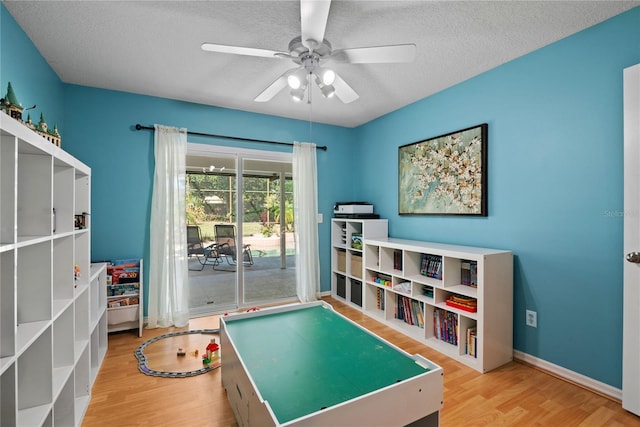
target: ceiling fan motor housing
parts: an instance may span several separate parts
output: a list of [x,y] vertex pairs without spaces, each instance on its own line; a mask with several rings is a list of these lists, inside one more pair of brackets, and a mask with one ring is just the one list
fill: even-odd
[[332,50],[330,42],[325,39],[320,44],[316,44],[312,51],[308,48],[302,44],[302,41],[300,35],[291,40],[289,44],[289,50],[290,54],[293,58],[294,62],[303,65],[303,60],[307,55],[304,54],[315,54],[318,61],[323,58],[330,56]]

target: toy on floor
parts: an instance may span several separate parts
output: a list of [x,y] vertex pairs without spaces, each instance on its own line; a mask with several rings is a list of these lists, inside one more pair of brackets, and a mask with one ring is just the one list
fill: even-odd
[[203,363],[208,365],[215,362],[219,360],[219,346],[216,341],[214,337],[206,347],[206,352],[203,356]]
[[[215,363],[210,364],[194,371],[182,372],[161,371],[150,368],[147,364],[147,356],[143,353],[147,346],[161,339],[189,334],[210,334],[219,335],[220,331],[219,329],[201,329],[199,330],[195,330],[175,332],[162,335],[155,337],[144,342],[135,350],[134,354],[138,361],[138,368],[141,373],[152,376],[174,378],[182,378],[194,376],[208,372],[221,366],[221,361],[219,360]],[[197,356],[197,349],[195,353]]]

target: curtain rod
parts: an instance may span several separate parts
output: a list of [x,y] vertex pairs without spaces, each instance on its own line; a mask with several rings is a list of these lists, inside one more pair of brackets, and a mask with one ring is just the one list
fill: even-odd
[[[295,144],[291,143],[254,139],[238,137],[221,135],[190,131],[186,131],[190,135],[212,137],[231,140],[251,142],[272,144],[281,145],[292,146]],[[140,124],[136,124],[135,127],[136,130],[155,130],[155,128],[148,126],[144,126]],[[327,146],[316,146],[316,148],[325,151],[327,150]]]

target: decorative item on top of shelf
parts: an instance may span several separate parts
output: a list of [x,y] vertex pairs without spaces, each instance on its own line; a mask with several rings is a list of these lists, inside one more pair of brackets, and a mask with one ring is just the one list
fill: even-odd
[[487,216],[487,146],[488,124],[482,124],[477,126],[413,143],[400,146],[398,156],[398,214],[439,215],[464,215]]
[[352,235],[351,248],[355,249],[362,250],[363,246],[362,235],[362,233],[353,233]]
[[437,279],[442,279],[442,258],[441,256],[426,254],[422,254],[420,273],[425,276]]
[[0,99],[0,110],[4,111],[6,114],[24,124],[25,126],[34,131],[55,145],[59,147],[61,146],[61,136],[55,124],[53,129],[49,129],[42,112],[40,115],[40,121],[36,124],[33,123],[29,113],[27,116],[27,120],[25,122],[22,117],[23,111],[26,111],[37,108],[35,104],[31,108],[24,109],[18,100],[14,90],[10,81],[7,88],[7,92],[4,98]]
[[87,216],[90,215],[86,212],[81,212],[83,213],[78,215],[74,215],[74,228],[77,229],[86,229],[87,227]]

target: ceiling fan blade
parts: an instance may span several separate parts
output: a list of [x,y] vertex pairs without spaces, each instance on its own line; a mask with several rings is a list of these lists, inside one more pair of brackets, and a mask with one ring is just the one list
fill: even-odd
[[354,48],[350,49],[337,50],[332,53],[330,58],[336,62],[357,63],[401,63],[412,62],[415,57],[416,44],[402,44],[400,45],[393,45],[373,47]]
[[277,58],[290,57],[289,53],[264,49],[235,46],[225,45],[210,43],[203,43],[201,46],[202,50],[212,52],[234,54],[260,57]]
[[323,41],[331,2],[331,0],[301,0],[300,10],[301,14],[301,40],[303,45],[309,49],[313,49]]
[[343,103],[347,104],[357,100],[359,96],[351,86],[347,83],[336,73],[335,78],[333,85],[335,89],[335,94]]
[[292,70],[288,70],[281,75],[272,83],[257,96],[254,100],[256,102],[266,102],[270,100],[288,85],[287,78]]

